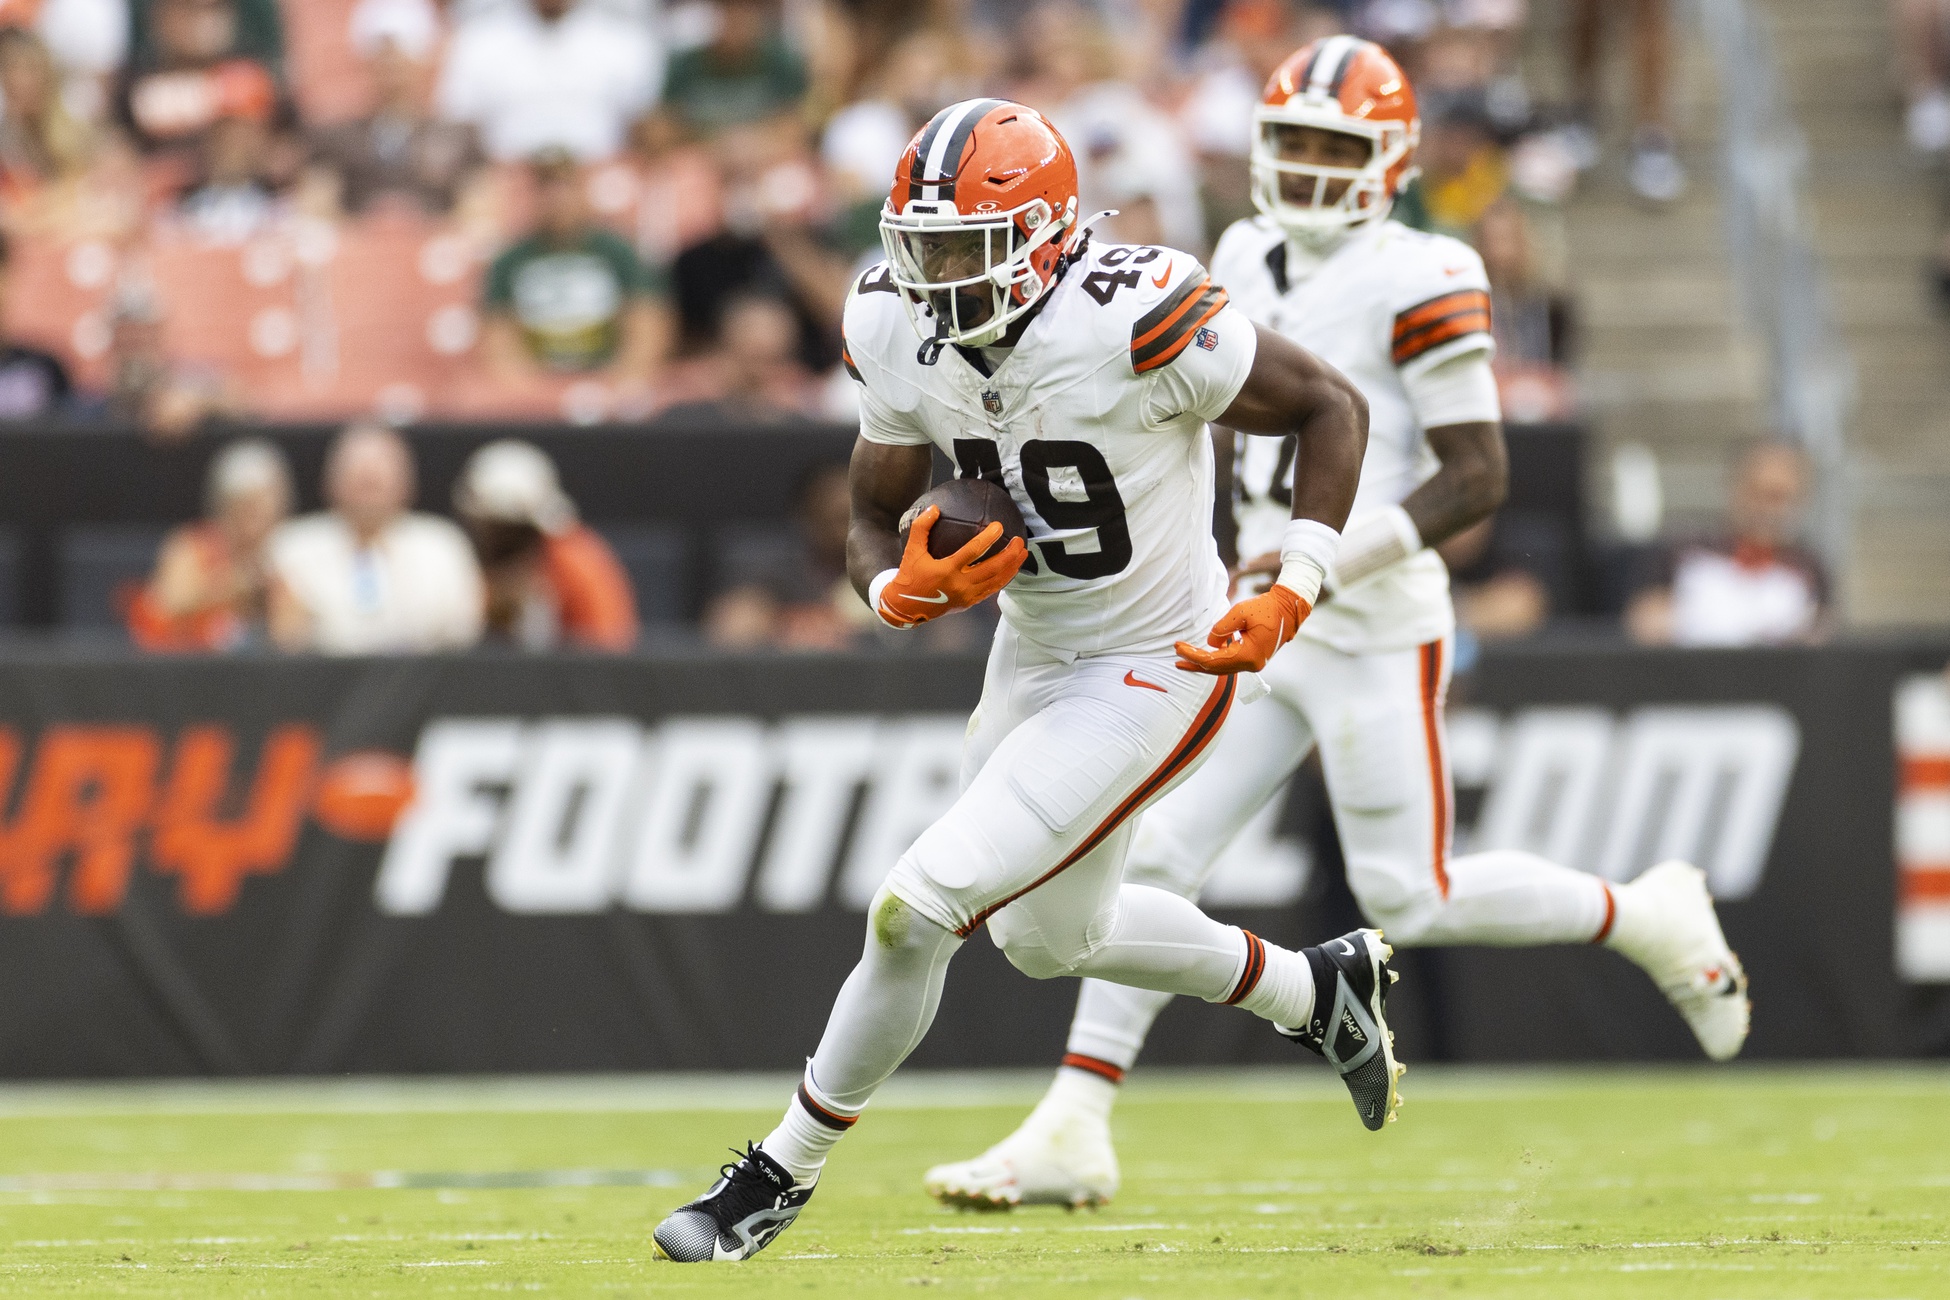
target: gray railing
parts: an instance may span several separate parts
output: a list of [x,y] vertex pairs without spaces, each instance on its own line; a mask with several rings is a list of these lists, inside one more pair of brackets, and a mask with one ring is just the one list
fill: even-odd
[[1804,447],[1817,471],[1814,537],[1831,571],[1840,579],[1846,572],[1853,536],[1855,490],[1847,433],[1855,397],[1855,374],[1814,244],[1806,205],[1808,146],[1789,109],[1770,32],[1752,0],[1694,0],[1721,86],[1721,169],[1728,242],[1738,295],[1747,319],[1765,341],[1769,353],[1772,414],[1777,429]]

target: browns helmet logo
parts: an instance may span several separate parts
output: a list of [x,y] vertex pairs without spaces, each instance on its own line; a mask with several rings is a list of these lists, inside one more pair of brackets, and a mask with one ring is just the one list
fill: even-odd
[[898,163],[879,224],[890,273],[922,342],[920,360],[930,365],[945,345],[988,346],[1034,306],[1055,282],[1077,230],[1077,165],[1068,143],[1041,114],[1021,104],[999,99],[970,99],[944,108],[914,137]]

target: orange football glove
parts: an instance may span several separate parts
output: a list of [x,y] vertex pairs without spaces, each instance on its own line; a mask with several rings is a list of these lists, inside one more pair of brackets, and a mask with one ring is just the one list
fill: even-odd
[[878,612],[885,621],[897,627],[907,628],[954,610],[976,605],[997,593],[1012,580],[1028,558],[1026,542],[1016,537],[993,558],[976,562],[1004,532],[1001,522],[992,522],[967,544],[946,558],[936,559],[928,551],[928,536],[941,511],[931,505],[912,522],[899,570],[880,592]]
[[1240,602],[1216,623],[1207,639],[1212,649],[1204,649],[1182,641],[1174,645],[1180,658],[1175,666],[1182,670],[1221,675],[1260,670],[1283,645],[1290,641],[1313,607],[1291,589],[1276,583],[1262,594]]

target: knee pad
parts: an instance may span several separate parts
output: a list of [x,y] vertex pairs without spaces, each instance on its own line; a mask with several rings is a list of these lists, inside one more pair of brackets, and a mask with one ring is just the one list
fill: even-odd
[[1369,923],[1384,933],[1390,943],[1413,947],[1427,941],[1440,922],[1445,902],[1432,875],[1425,887],[1417,887],[1392,867],[1363,866],[1357,858],[1347,862],[1347,877],[1350,889]]
[[1034,979],[1050,979],[1072,975],[1096,948],[1085,934],[1060,938],[1054,943],[1029,909],[1016,904],[1000,910],[987,922],[991,939],[1015,968]]

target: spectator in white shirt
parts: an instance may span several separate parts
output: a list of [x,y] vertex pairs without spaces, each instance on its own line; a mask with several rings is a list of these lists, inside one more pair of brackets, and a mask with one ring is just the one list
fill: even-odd
[[1627,632],[1640,643],[1688,646],[1740,646],[1813,642],[1827,634],[1828,579],[1819,559],[1796,543],[1810,489],[1810,467],[1801,449],[1783,442],[1765,441],[1746,446],[1733,469],[1726,531],[1678,546],[1667,557],[1655,581],[1635,595],[1626,612]]
[[518,161],[551,147],[564,148],[583,161],[602,161],[621,151],[629,126],[655,102],[663,76],[663,57],[647,25],[583,0],[523,0],[460,21],[449,49],[436,98],[442,117],[477,127],[487,153],[497,161]]
[[272,594],[270,628],[273,639],[285,650],[348,654],[432,652],[470,647],[481,637],[484,585],[470,544],[460,528],[446,519],[408,511],[416,481],[411,452],[396,432],[376,425],[353,425],[333,443],[325,468],[325,496],[331,509],[283,524],[271,539]]

